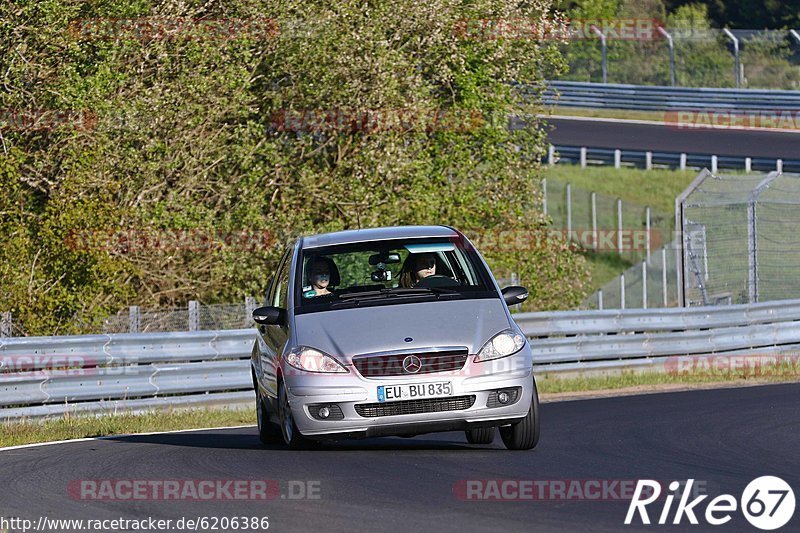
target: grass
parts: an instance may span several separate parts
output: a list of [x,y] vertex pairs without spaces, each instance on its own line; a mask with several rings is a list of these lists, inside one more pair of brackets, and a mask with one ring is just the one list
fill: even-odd
[[579,165],[559,164],[546,168],[545,177],[566,183],[568,182],[577,187],[614,197],[618,197],[625,201],[649,207],[667,214],[674,213],[674,200],[691,182],[700,172],[693,170],[686,171],[657,169],[651,170],[624,168],[616,169],[610,166],[602,166],[581,168]]
[[[0,447],[93,437],[211,427],[255,425],[255,409],[195,409],[163,412],[156,411],[137,415],[130,414],[97,416],[83,416],[42,421],[34,420],[8,422],[2,425],[0,436]],[[657,389],[665,385],[698,385],[712,383],[722,383],[732,385],[760,384],[798,381],[798,369],[795,365],[790,368],[784,366],[771,373],[768,367],[763,367],[756,375],[748,374],[741,370],[734,372],[701,372],[694,374],[641,373],[627,372],[615,375],[589,376],[563,378],[556,375],[539,374],[537,378],[538,391],[542,394],[565,393],[630,389],[637,386],[637,392]]]
[[586,252],[582,254],[587,260],[587,265],[590,276],[590,284],[592,292],[602,287],[607,283],[632,266],[631,262],[621,257],[615,253],[598,253]]
[[760,375],[744,372],[730,372],[683,374],[659,373],[654,372],[642,373],[627,372],[616,375],[589,376],[572,378],[562,378],[544,375],[537,378],[537,387],[540,393],[561,393],[582,392],[604,390],[616,390],[637,387],[641,387],[654,389],[663,385],[683,385],[688,386],[702,384],[717,383],[735,385],[776,383],[798,381],[798,375],[797,371],[789,372],[782,371],[770,372],[761,369]]
[[644,111],[616,109],[601,109],[554,106],[550,111],[552,115],[587,117],[606,118],[614,118],[634,120],[643,120],[660,122],[664,122],[664,112],[658,111]]
[[137,415],[130,414],[99,416],[82,416],[47,420],[43,421],[32,420],[1,423],[0,447],[12,446],[33,443],[135,433],[140,433],[211,427],[246,425],[255,423],[255,408],[251,409],[198,409],[174,411],[155,411]]

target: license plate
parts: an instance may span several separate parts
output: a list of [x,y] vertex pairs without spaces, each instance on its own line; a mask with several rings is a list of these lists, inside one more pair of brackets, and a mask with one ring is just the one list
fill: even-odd
[[443,397],[451,396],[453,395],[451,382],[434,382],[430,383],[408,384],[396,385],[378,386],[377,391],[378,401],[383,402],[388,401]]

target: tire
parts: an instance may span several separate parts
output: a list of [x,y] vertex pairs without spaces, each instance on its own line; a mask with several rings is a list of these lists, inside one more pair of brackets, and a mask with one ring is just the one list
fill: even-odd
[[531,404],[528,413],[522,420],[512,425],[500,427],[500,434],[503,442],[507,449],[512,450],[529,450],[535,448],[538,443],[540,434],[540,424],[538,410],[538,393],[534,378]]
[[298,429],[294,421],[288,399],[285,383],[281,382],[279,387],[278,408],[278,412],[280,423],[280,429],[284,442],[289,448],[295,450],[312,448],[313,441],[305,438]]
[[282,442],[280,428],[271,422],[266,400],[261,394],[258,386],[255,382],[255,376],[253,376],[256,396],[256,405],[258,428],[259,439],[263,445],[270,445]]
[[487,428],[478,428],[465,431],[466,437],[469,444],[490,444],[494,441],[496,434],[496,427],[489,427]]

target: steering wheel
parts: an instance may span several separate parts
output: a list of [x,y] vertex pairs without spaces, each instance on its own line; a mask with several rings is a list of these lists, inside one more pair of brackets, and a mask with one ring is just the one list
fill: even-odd
[[457,281],[450,277],[445,275],[431,275],[420,280],[415,286],[425,288],[444,287],[459,287],[460,285]]

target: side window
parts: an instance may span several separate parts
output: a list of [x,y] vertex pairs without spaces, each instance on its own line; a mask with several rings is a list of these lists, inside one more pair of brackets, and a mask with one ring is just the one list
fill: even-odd
[[287,253],[276,276],[274,283],[277,285],[274,288],[272,306],[287,309],[288,292],[289,288],[289,276],[291,264],[291,253]]

